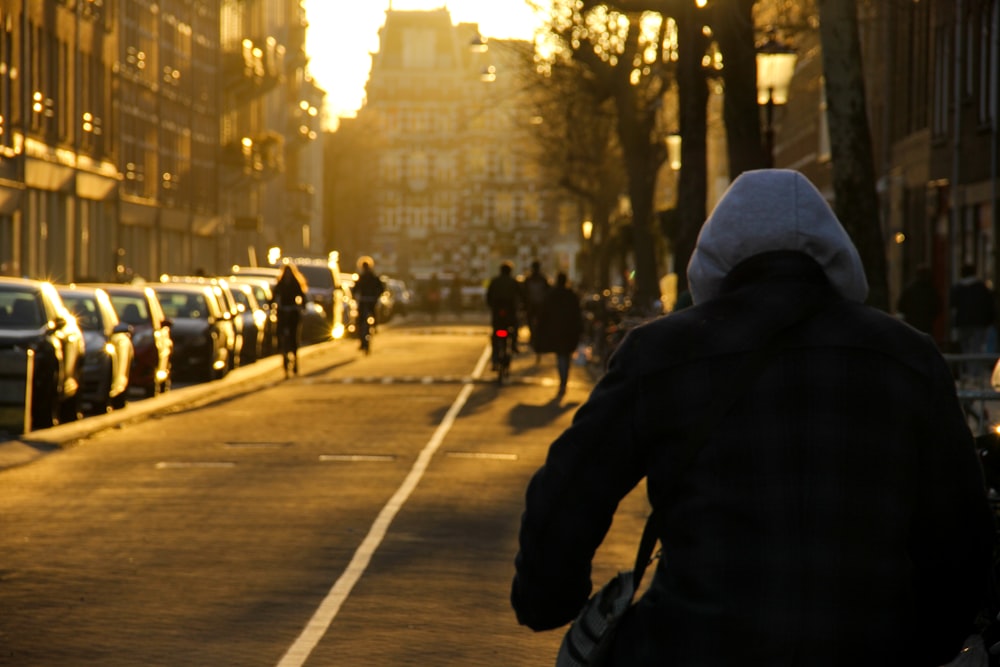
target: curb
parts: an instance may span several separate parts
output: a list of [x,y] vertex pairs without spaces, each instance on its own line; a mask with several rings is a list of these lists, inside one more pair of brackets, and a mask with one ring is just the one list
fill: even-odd
[[[129,403],[123,408],[106,414],[91,416],[72,422],[20,435],[17,439],[0,442],[0,470],[28,464],[48,454],[106,430],[146,420],[152,415],[226,400],[248,393],[261,387],[283,381],[281,361],[277,355],[272,355],[247,366],[235,369],[221,379],[171,390],[158,396]],[[337,340],[299,348],[300,361],[337,347]]]

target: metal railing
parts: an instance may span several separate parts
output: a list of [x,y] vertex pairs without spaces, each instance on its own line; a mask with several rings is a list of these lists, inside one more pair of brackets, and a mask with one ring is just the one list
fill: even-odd
[[[951,369],[956,381],[956,393],[969,419],[970,425],[975,435],[982,435],[988,431],[992,421],[1000,421],[1000,406],[992,406],[991,404],[1000,402],[1000,392],[993,385],[993,371],[1000,356],[996,353],[972,353],[968,354],[943,354]],[[990,418],[990,406],[994,409],[995,418]],[[1000,376],[996,379],[1000,382]]]

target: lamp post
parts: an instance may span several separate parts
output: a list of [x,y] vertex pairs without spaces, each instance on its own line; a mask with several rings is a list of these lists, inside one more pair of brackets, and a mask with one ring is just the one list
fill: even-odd
[[591,242],[594,226],[593,222],[588,219],[581,222],[581,231],[583,239],[583,262],[582,281],[585,287],[590,288],[593,260],[592,262]]
[[794,73],[797,55],[791,46],[778,40],[773,31],[769,35],[767,41],[757,47],[756,52],[758,104],[765,107],[764,145],[766,166],[770,168],[774,166],[774,135],[773,120],[774,106],[787,103],[789,86]]
[[671,170],[676,171],[680,171],[682,164],[681,156],[682,142],[682,138],[681,133],[677,132],[666,135],[665,142],[667,150],[668,163]]

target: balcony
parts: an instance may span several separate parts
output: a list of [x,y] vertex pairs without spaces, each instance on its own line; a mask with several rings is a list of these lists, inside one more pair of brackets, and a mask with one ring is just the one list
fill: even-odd
[[232,97],[237,103],[246,102],[275,88],[280,82],[284,64],[284,48],[271,36],[261,40],[246,38],[234,48],[223,49],[222,60],[222,72],[224,77],[226,93]]

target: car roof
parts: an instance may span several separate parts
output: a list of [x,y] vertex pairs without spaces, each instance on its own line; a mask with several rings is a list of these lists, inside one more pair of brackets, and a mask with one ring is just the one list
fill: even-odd
[[26,287],[32,287],[37,288],[43,281],[26,278],[16,277],[5,277],[0,277],[0,286],[5,285],[15,286],[23,288]]
[[171,291],[195,293],[193,292],[204,293],[205,291],[212,292],[212,285],[208,283],[180,282],[165,282],[152,285],[154,291]]

